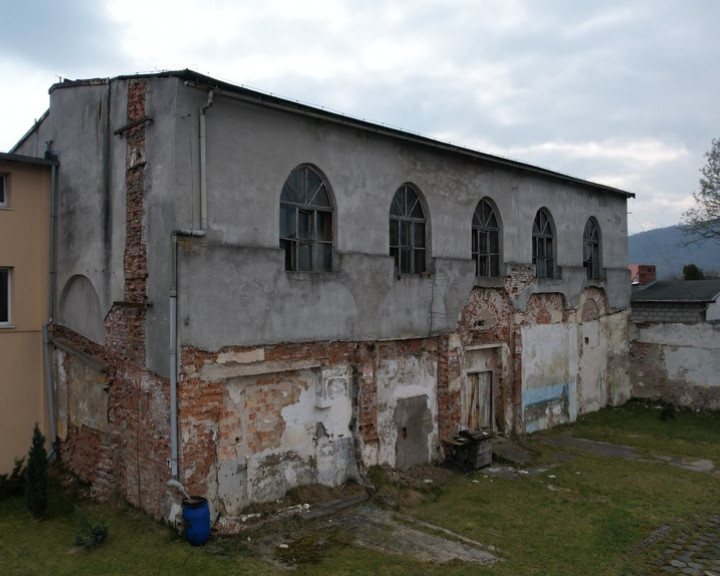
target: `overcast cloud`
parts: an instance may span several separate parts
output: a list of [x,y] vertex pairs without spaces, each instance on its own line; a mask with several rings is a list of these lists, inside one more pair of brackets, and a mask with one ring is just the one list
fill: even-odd
[[6,25],[0,39],[0,150],[7,152],[49,107],[48,88],[60,78],[89,78],[184,68],[316,106],[617,187],[637,194],[629,203],[629,232],[676,224],[691,201],[711,138],[720,137],[720,3],[715,0],[422,0],[405,1],[291,0],[178,0],[22,1],[4,9]]

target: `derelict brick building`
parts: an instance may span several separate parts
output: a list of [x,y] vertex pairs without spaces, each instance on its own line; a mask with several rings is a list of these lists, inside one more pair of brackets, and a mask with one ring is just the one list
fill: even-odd
[[18,153],[41,156],[49,140],[60,158],[57,227],[57,316],[55,324],[55,409],[60,450],[66,464],[102,492],[114,491],[158,516],[167,516],[175,495],[165,482],[175,475],[191,492],[209,496],[214,512],[230,519],[249,503],[274,499],[296,485],[318,482],[336,486],[374,464],[407,467],[444,458],[444,441],[462,427],[491,428],[503,434],[530,432],[575,419],[577,414],[624,401],[629,395],[627,368],[630,287],[627,262],[626,192],[261,94],[188,71],[66,82],[52,86],[50,110],[15,148]]

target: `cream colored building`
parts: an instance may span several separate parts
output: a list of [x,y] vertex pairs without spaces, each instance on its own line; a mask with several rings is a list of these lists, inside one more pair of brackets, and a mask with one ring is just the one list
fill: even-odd
[[12,468],[15,458],[25,456],[29,450],[34,424],[38,423],[50,446],[51,428],[44,365],[43,326],[49,319],[50,210],[53,161],[12,154],[0,154],[0,417],[0,473],[8,473]]

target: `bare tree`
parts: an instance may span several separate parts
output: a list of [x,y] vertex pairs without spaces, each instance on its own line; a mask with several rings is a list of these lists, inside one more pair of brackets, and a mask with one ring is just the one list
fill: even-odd
[[688,243],[702,242],[709,239],[720,243],[720,137],[712,140],[712,147],[705,155],[707,162],[701,170],[700,189],[693,193],[695,205],[682,214],[682,223],[685,227],[683,231],[689,238]]

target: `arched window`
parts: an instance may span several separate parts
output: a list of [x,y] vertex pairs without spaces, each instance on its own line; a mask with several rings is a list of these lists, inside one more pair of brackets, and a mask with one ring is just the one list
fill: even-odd
[[473,216],[472,227],[472,257],[476,265],[476,276],[485,277],[496,277],[500,275],[499,266],[499,228],[497,219],[492,206],[487,200],[483,199],[478,203]]
[[309,166],[302,166],[295,169],[290,175],[283,186],[280,202],[280,246],[285,252],[285,269],[291,271],[332,271],[333,235],[333,208],[327,185],[321,176]]
[[554,236],[552,222],[549,212],[543,208],[538,211],[533,225],[532,244],[533,263],[536,268],[536,274],[537,278],[553,278],[554,264]]
[[583,237],[583,264],[586,270],[588,279],[596,279],[600,278],[600,230],[596,220],[592,217],[587,220],[584,230]]
[[409,274],[419,274],[426,271],[426,224],[425,215],[417,192],[410,186],[405,184],[396,191],[390,209],[390,255],[394,257],[395,268],[398,273]]

